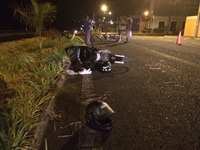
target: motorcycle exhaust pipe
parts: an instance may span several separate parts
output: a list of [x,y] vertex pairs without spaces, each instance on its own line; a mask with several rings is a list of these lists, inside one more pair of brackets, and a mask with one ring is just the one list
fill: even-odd
[[126,57],[123,55],[114,55],[117,57]]
[[124,64],[124,62],[122,61],[114,61],[114,63],[120,64]]

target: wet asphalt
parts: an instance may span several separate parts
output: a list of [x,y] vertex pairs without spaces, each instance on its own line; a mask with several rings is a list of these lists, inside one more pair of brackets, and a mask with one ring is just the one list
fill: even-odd
[[[103,95],[98,98],[106,102],[115,112],[111,117],[113,121],[113,128],[110,133],[103,142],[101,146],[94,149],[109,150],[200,150],[200,64],[200,39],[193,39],[186,37],[182,37],[182,46],[175,44],[177,36],[142,36],[134,35],[129,44],[118,43],[114,41],[101,41],[96,39],[94,46],[103,49],[107,49],[116,54],[122,54],[134,60],[131,62],[125,62],[125,64],[113,64],[111,73],[103,73],[95,71],[90,75],[82,75],[67,76],[63,91],[57,96],[55,111],[58,114],[63,114],[56,120],[50,120],[50,124],[46,133],[46,138],[48,145],[48,150],[55,150],[60,149],[64,150],[87,149],[92,149],[91,145],[95,146],[95,142],[106,136],[99,137],[100,133],[97,133],[98,137],[92,136],[95,131],[87,131],[84,135],[86,140],[90,136],[87,144],[90,143],[89,147],[76,148],[81,145],[83,145],[80,141],[80,130],[84,125],[84,107],[81,103],[81,97],[85,91],[90,96],[90,94]],[[105,93],[109,93],[109,96],[105,98]],[[41,150],[45,149],[44,142]],[[123,36],[123,41],[126,39]]]

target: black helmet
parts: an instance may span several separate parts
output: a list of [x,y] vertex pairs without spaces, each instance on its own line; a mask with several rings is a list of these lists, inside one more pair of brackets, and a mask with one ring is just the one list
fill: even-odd
[[111,72],[111,63],[107,61],[105,62],[100,62],[95,66],[97,66],[97,70],[101,72]]
[[114,112],[107,103],[100,101],[94,101],[87,105],[86,110],[85,108],[85,113],[86,125],[87,125],[92,128],[97,130],[106,131],[112,129],[113,123],[113,122],[111,118],[109,118]]

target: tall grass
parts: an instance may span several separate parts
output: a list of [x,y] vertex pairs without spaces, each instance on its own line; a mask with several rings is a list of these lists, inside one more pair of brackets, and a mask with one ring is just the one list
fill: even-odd
[[[0,83],[0,99],[0,148],[4,150],[31,149],[35,149],[30,147],[33,136],[33,129],[42,122],[39,121],[40,115],[43,110],[41,106],[47,100],[51,93],[49,91],[56,77],[63,68],[65,64],[63,60],[66,56],[63,49],[69,45],[76,45],[80,44],[80,41],[75,39],[73,41],[64,39],[59,43],[58,41],[46,38],[44,44],[45,49],[41,52],[38,48],[37,42],[38,43],[37,39],[33,38],[34,39],[27,39],[13,42],[1,43],[0,46]],[[12,91],[12,93],[5,94],[6,91]]]

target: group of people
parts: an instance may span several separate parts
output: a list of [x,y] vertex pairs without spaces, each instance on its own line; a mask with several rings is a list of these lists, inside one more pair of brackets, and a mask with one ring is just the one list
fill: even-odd
[[126,25],[126,39],[125,43],[129,43],[130,41],[130,36],[132,27],[133,21],[130,16],[131,15],[127,15],[127,20],[126,24],[125,22],[122,18],[122,16],[120,17],[117,23],[118,25],[118,31],[119,37],[118,42],[121,42],[122,38],[122,36],[123,26]]
[[[127,15],[127,22],[125,23],[126,22],[122,19],[122,15],[119,19],[117,23],[118,25],[118,33],[119,37],[118,42],[121,42],[122,38],[122,36],[123,26],[126,25],[126,39],[125,43],[129,43],[130,41],[130,35],[132,27],[133,21],[134,20],[132,20],[130,15]],[[86,44],[90,44],[91,40],[91,38],[93,27],[91,20],[90,21],[89,16],[86,15],[85,18],[84,26],[85,36],[85,42]]]

